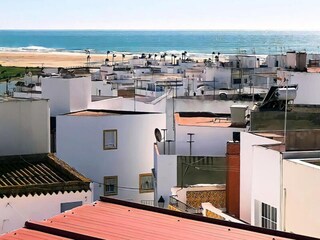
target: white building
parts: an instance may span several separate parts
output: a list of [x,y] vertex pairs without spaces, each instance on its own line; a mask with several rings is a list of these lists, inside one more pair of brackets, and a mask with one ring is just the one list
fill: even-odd
[[320,221],[318,217],[320,213],[320,208],[318,203],[320,199],[320,191],[317,186],[320,184],[320,166],[319,151],[285,151],[284,145],[279,141],[281,137],[274,134],[259,134],[262,136],[246,133],[241,133],[241,148],[240,153],[241,157],[240,180],[240,219],[257,226],[300,234],[315,237],[320,237],[320,232],[319,227]]
[[182,188],[188,185],[201,184],[225,184],[226,164],[226,143],[233,139],[234,133],[238,133],[246,130],[245,115],[246,105],[242,111],[243,120],[231,120],[231,115],[229,114],[196,113],[188,112],[175,114],[175,139],[168,138],[155,146],[155,162],[154,162],[156,181],[156,186],[155,199],[159,199],[161,195],[167,204],[168,203],[172,188],[177,186]]
[[63,114],[68,113],[74,111],[78,111],[82,110],[87,109],[88,105],[91,101],[91,76],[83,77],[66,78],[58,77],[42,78],[42,98],[49,99],[50,111],[51,116],[55,116],[59,114]]
[[[226,152],[226,143],[234,138],[232,133],[246,131],[245,113],[246,109],[244,107],[243,120],[240,126],[233,126],[231,118],[231,115],[227,114],[197,113],[180,112],[175,114],[175,136],[176,154],[181,155],[190,155],[190,150],[193,156],[225,156]],[[191,140],[191,144],[188,142]]]
[[296,97],[294,101],[295,104],[310,104],[319,105],[320,103],[320,97],[318,89],[320,89],[320,77],[319,73],[303,72],[282,71],[278,71],[277,75],[279,80],[279,84],[284,85],[285,87],[286,83],[284,81],[285,79],[288,80],[288,84],[298,84],[297,96]]
[[50,150],[50,137],[49,132],[50,126],[49,119],[50,121],[49,105],[48,100],[38,99],[1,98],[0,99],[0,155],[14,155],[25,154],[48,153]]
[[[252,209],[253,181],[254,181],[253,177],[254,173],[253,174],[253,169],[255,157],[252,147],[256,145],[269,144],[279,144],[280,142],[275,140],[256,135],[249,133],[242,132],[240,136],[241,141],[240,142],[240,219],[246,222],[253,224],[251,217],[252,215]],[[274,194],[273,190],[270,194]]]
[[[1,174],[0,179],[0,235],[7,232],[23,227],[27,220],[40,221],[54,216],[71,208],[92,202],[92,192],[90,188],[90,180],[86,178],[67,165],[63,162],[52,155],[41,154],[35,155],[24,155],[0,157],[0,170]],[[10,168],[6,167],[10,164]]]
[[129,112],[98,110],[87,110],[57,117],[57,155],[79,171],[91,178],[94,183],[94,190],[95,194],[94,199],[98,199],[100,195],[107,195],[126,200],[139,202],[153,200],[153,190],[151,169],[153,168],[153,144],[155,140],[154,134],[155,128],[161,129],[165,128],[165,115],[157,113]]
[[102,80],[98,80],[94,81],[91,81],[92,86],[91,91],[92,95],[95,96],[116,96],[118,95],[118,91],[113,85],[110,81]]

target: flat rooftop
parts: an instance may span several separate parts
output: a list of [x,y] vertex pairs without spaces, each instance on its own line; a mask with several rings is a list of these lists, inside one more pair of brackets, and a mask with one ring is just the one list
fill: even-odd
[[48,101],[48,99],[36,98],[24,98],[10,97],[6,97],[0,96],[0,103],[11,102],[26,102],[41,101]]
[[187,126],[210,127],[223,127],[228,128],[226,127],[231,127],[231,115],[229,114],[216,114],[205,112],[192,112],[184,113],[186,112],[181,112],[179,113],[175,113],[175,118],[176,122],[178,125]]
[[65,114],[67,116],[89,116],[93,117],[106,116],[125,115],[140,115],[155,114],[159,114],[161,113],[153,112],[149,112],[131,111],[121,111],[113,110],[95,109],[87,109],[89,110],[84,110],[82,111]]

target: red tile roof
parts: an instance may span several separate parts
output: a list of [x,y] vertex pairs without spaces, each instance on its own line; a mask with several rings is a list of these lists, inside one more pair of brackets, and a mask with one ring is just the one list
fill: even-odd
[[[183,240],[192,239],[211,239],[262,240],[267,239],[271,240],[294,239],[315,239],[308,237],[259,228],[246,225],[229,222],[213,219],[177,212],[170,211],[166,209],[155,208],[103,197],[102,200],[90,205],[85,205],[66,212],[42,222],[26,222],[26,228],[39,231],[39,235],[45,233],[73,239],[95,240],[102,239],[179,239]],[[7,239],[8,234],[0,238],[0,240]],[[47,239],[57,239],[49,237]]]

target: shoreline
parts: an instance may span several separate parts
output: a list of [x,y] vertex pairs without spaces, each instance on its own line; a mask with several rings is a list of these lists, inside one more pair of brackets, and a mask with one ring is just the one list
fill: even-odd
[[[83,53],[56,52],[38,52],[26,51],[22,52],[8,51],[0,51],[0,64],[3,66],[29,67],[62,67],[87,66],[87,54]],[[91,64],[102,64],[106,58],[106,54],[90,54],[91,59],[90,60]],[[121,61],[121,56],[115,57],[115,61]],[[129,56],[124,59],[127,60],[129,59]],[[110,54],[109,57],[110,60]]]
[[[87,66],[87,54],[83,53],[71,52],[46,52],[24,51],[0,51],[0,65],[4,66],[23,67],[50,67],[54,68],[59,67],[72,67]],[[106,54],[92,53],[90,55],[90,64],[95,66],[103,64],[107,56]],[[200,62],[207,58],[211,57],[211,54],[200,54],[196,56],[190,54],[191,58]],[[125,62],[131,59],[135,56],[140,56],[140,54],[126,54],[124,60]],[[114,59],[115,62],[122,62],[122,53],[116,53],[116,57]],[[108,57],[110,62],[112,59],[112,53],[110,53]],[[227,54],[222,56],[224,58],[235,54]],[[255,54],[257,56],[262,56],[266,57],[266,55]],[[170,54],[168,54],[166,59],[170,59]],[[157,59],[161,58],[159,53]],[[250,55],[254,55],[254,54],[247,54]]]

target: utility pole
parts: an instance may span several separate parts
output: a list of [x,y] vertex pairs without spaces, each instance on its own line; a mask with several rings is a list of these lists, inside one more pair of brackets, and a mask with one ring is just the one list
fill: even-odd
[[194,141],[193,142],[192,137],[196,134],[192,133],[187,133],[187,134],[189,137],[189,141],[186,141],[189,143],[190,147],[189,152],[190,152],[190,156],[192,156],[192,144]]

